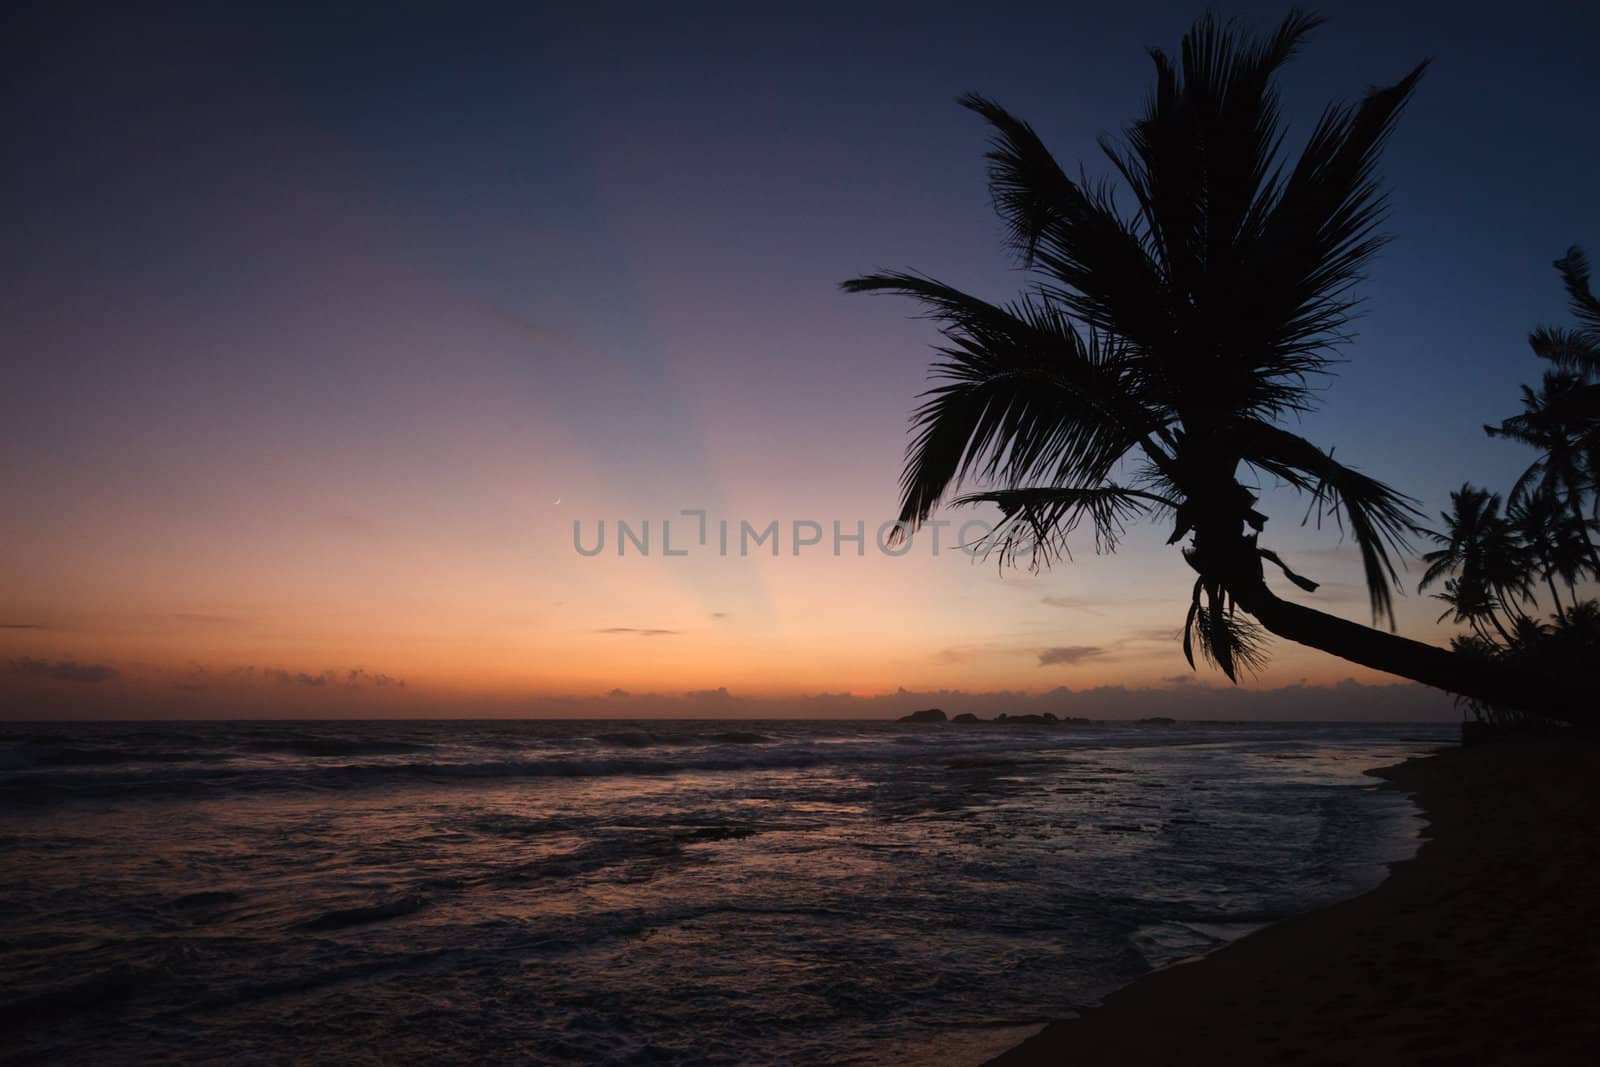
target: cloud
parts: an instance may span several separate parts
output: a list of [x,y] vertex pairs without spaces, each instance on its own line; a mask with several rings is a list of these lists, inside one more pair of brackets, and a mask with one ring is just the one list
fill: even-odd
[[[263,668],[260,672],[261,677],[279,684],[319,688],[325,688],[331,686],[389,688],[404,688],[404,680],[386,674],[369,672],[360,668],[353,668],[341,672],[330,669],[314,674],[302,671],[294,672],[280,668]],[[255,668],[243,668],[238,674],[249,675],[254,673]]]
[[[1208,720],[1312,721],[1357,720],[1437,724],[1441,740],[1454,733],[1461,715],[1447,693],[1412,684],[1374,684],[1345,680],[1330,684],[1299,683],[1263,689],[1214,683],[1203,673],[1184,685],[1175,674],[1148,686],[1117,685],[1077,689],[1058,684],[1044,692],[909,688],[869,696],[837,691],[755,698],[731,693],[724,687],[687,692],[635,691],[625,700],[601,690],[590,696],[517,694],[452,701],[453,713],[472,717],[543,718],[649,718],[892,719],[916,710],[939,706],[951,715],[969,712],[983,718],[1050,711],[1059,717],[1123,720],[1154,716]],[[26,678],[0,659],[0,719],[51,718],[298,718],[306,715],[308,701],[330,709],[339,701],[383,700],[385,714],[435,718],[440,705],[409,688],[356,688],[329,680],[318,688],[294,681],[298,673],[285,671],[291,682],[282,685],[259,668],[220,669],[165,677],[160,686],[140,692],[141,677],[126,671],[111,685],[71,685]],[[206,683],[205,697],[176,698]],[[33,660],[43,666],[24,668],[38,674],[57,664]]]
[[303,672],[292,672],[279,668],[263,668],[262,673],[263,677],[277,682],[284,685],[296,685],[314,687],[325,687],[329,681],[329,672],[313,675]]
[[711,618],[719,620],[723,620],[730,617],[731,613],[724,611],[717,611],[709,613]]
[[190,612],[177,612],[167,616],[173,621],[197,625],[212,626],[231,626],[239,624],[242,620],[232,617]]
[[1047,606],[1070,610],[1078,610],[1094,615],[1104,615],[1096,607],[1104,602],[1080,598],[1047,595],[1041,598],[1041,603]]
[[1038,650],[1039,666],[1066,665],[1074,665],[1088,659],[1103,655],[1105,650],[1097,646],[1063,646]]
[[991,661],[1029,657],[1038,654],[1040,649],[1036,642],[1054,636],[1057,632],[1055,627],[1016,631],[1002,635],[1005,640],[983,641],[946,646],[931,654],[936,662],[947,664],[961,664],[977,661]]
[[[1370,684],[1347,680],[1326,685],[1296,684],[1265,689],[1213,684],[1202,673],[1189,684],[1176,684],[1177,674],[1149,686],[1109,685],[1075,690],[1061,684],[1043,692],[904,688],[874,696],[829,691],[789,696],[747,697],[716,689],[687,692],[635,692],[627,705],[627,714],[662,718],[731,717],[809,719],[892,719],[915,710],[939,706],[952,715],[967,711],[988,719],[1003,711],[1014,715],[1049,711],[1060,717],[1075,716],[1113,721],[1154,716],[1214,720],[1317,721],[1352,720],[1444,723],[1448,732],[1460,717],[1448,694],[1413,684]],[[618,705],[601,691],[590,697],[557,697],[509,702],[497,713],[519,717],[588,718],[619,714]]]
[[631,695],[628,690],[620,688],[613,688],[607,695],[609,698],[618,699],[628,698]]
[[593,631],[600,634],[631,635],[642,637],[674,636],[678,635],[680,631],[669,629],[628,627],[609,627]]
[[346,685],[368,685],[380,688],[395,687],[404,687],[406,682],[393,676],[381,673],[372,673],[360,668],[355,668],[347,671],[344,680]]
[[598,358],[594,349],[578,338],[541,322],[529,319],[501,305],[495,304],[485,304],[482,309],[493,319],[510,328],[563,353],[591,359]]
[[38,624],[10,623],[0,623],[0,629],[21,630],[35,630],[45,628]]
[[119,672],[112,667],[98,664],[81,664],[71,660],[52,661],[26,657],[9,661],[12,672],[34,677],[73,682],[96,683],[112,680],[119,676]]

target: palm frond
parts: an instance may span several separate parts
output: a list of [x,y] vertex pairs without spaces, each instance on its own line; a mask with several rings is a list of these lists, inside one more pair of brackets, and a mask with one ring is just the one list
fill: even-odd
[[1600,337],[1593,335],[1599,331],[1584,331],[1555,327],[1540,327],[1529,333],[1529,345],[1536,355],[1567,371],[1592,374],[1600,373]]
[[1144,230],[1170,284],[1186,293],[1204,289],[1204,272],[1226,259],[1225,247],[1256,230],[1276,182],[1277,158],[1282,138],[1273,77],[1323,19],[1293,10],[1270,37],[1255,43],[1238,40],[1231,25],[1220,26],[1212,15],[1203,16],[1183,39],[1178,66],[1160,49],[1151,50],[1157,83],[1142,117],[1125,133],[1122,146],[1104,137],[1100,145],[1138,200]]
[[883,273],[845,282],[848,292],[887,291],[917,297],[950,340],[930,374],[943,383],[927,391],[912,417],[914,433],[902,478],[901,521],[914,526],[924,521],[946,492],[970,477],[998,481],[1013,489],[1031,482],[1048,486],[1099,484],[1130,449],[1144,447],[1148,459],[1161,460],[1160,448],[1148,439],[1168,417],[1137,402],[1126,387],[1126,358],[1121,348],[1091,331],[1085,335],[1045,300],[1025,300],[1002,308],[925,277],[901,273]]
[[1249,313],[1239,314],[1240,350],[1254,356],[1260,369],[1296,374],[1325,365],[1325,348],[1342,334],[1356,302],[1350,291],[1383,241],[1375,232],[1387,204],[1376,179],[1376,162],[1401,112],[1428,65],[1425,61],[1392,86],[1371,90],[1358,106],[1334,105],[1325,110],[1261,226],[1259,238],[1244,249],[1245,260],[1232,288],[1232,295],[1246,304]]
[[1230,680],[1237,682],[1239,673],[1257,674],[1264,669],[1270,657],[1268,652],[1269,636],[1265,628],[1256,623],[1221,609],[1214,604],[1206,607],[1197,597],[1192,603],[1185,626],[1184,651],[1192,668],[1195,664],[1194,653],[1196,647],[1205,662],[1222,670]]
[[1554,265],[1560,273],[1570,298],[1573,313],[1584,326],[1586,332],[1593,334],[1600,333],[1600,301],[1590,291],[1590,266],[1586,255],[1579,246],[1573,245],[1562,259],[1555,261]]
[[1134,229],[1119,216],[1109,187],[1069,179],[1030,125],[978,94],[966,94],[959,103],[985,118],[995,132],[989,153],[991,194],[996,211],[1007,225],[1010,243],[1025,264],[1049,275],[1049,293],[1094,328],[1105,330],[1136,344],[1149,345],[1172,330],[1164,313],[1163,281]]
[[1091,488],[1031,488],[991,491],[967,495],[952,501],[957,505],[992,503],[999,507],[1005,519],[988,539],[987,550],[999,553],[1002,564],[1014,563],[1018,555],[1027,552],[1033,570],[1070,555],[1067,539],[1086,518],[1092,524],[1096,552],[1114,552],[1130,519],[1145,515],[1154,507],[1174,508],[1174,501],[1145,491],[1110,484]]
[[1483,427],[1489,436],[1507,438],[1537,449],[1540,455],[1523,473],[1512,490],[1512,497],[1522,497],[1537,487],[1540,492],[1581,499],[1592,483],[1594,470],[1590,455],[1599,443],[1595,427],[1600,420],[1600,384],[1589,383],[1581,374],[1558,370],[1546,371],[1538,392],[1525,385],[1521,387],[1523,412],[1503,420],[1499,425]]
[[1340,464],[1333,457],[1305,439],[1259,420],[1241,420],[1234,433],[1244,462],[1277,477],[1312,497],[1306,516],[1332,517],[1342,530],[1347,526],[1362,556],[1373,619],[1385,618],[1394,626],[1392,590],[1400,583],[1392,555],[1404,556],[1409,550],[1408,538],[1423,532],[1416,522],[1422,517],[1413,499],[1378,481]]

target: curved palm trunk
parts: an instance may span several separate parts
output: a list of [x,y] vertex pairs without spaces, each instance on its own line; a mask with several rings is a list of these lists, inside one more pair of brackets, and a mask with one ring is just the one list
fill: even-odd
[[1519,708],[1540,716],[1573,723],[1593,722],[1596,702],[1593,690],[1559,679],[1461,655],[1452,651],[1359,624],[1276,597],[1259,574],[1229,584],[1236,603],[1274,634],[1365,666],[1488,703]]
[[1568,505],[1577,522],[1577,528],[1582,534],[1587,552],[1596,574],[1600,577],[1600,551],[1590,539],[1588,533],[1588,525],[1583,515],[1579,501],[1574,497],[1569,495]]
[[1566,615],[1553,578],[1553,572],[1546,570],[1545,579],[1553,600],[1556,615],[1559,620],[1564,623],[1566,622]]
[[[1504,641],[1508,648],[1514,643],[1512,637],[1501,622],[1495,610],[1491,607],[1484,613]],[[1511,610],[1501,600],[1501,606],[1510,616]]]

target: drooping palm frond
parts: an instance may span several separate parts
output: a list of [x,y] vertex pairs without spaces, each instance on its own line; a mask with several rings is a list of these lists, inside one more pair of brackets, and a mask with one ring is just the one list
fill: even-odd
[[1196,666],[1194,654],[1196,648],[1205,662],[1222,670],[1230,680],[1237,681],[1239,672],[1254,674],[1264,669],[1268,660],[1269,633],[1258,624],[1212,605],[1208,607],[1197,596],[1192,602],[1184,627],[1183,651],[1191,667]]
[[1260,557],[1276,565],[1287,579],[1299,588],[1307,592],[1316,592],[1320,584],[1293,571],[1279,556],[1276,552],[1258,547],[1257,552]]
[[1393,558],[1410,552],[1409,538],[1422,533],[1417,521],[1422,517],[1414,500],[1379,481],[1336,462],[1330,454],[1295,434],[1256,420],[1240,420],[1234,434],[1244,462],[1274,476],[1312,497],[1306,517],[1332,518],[1342,530],[1347,527],[1361,554],[1373,618],[1386,618],[1394,625],[1392,590],[1400,582]]
[[1128,522],[1157,508],[1173,509],[1177,503],[1157,494],[1111,484],[1090,488],[1034,488],[990,491],[963,496],[951,502],[957,505],[993,503],[1001,510],[1004,519],[988,539],[987,550],[998,553],[1002,563],[1013,563],[1020,554],[1028,554],[1033,569],[1070,556],[1067,539],[1086,519],[1093,526],[1096,552],[1114,552]]
[[926,392],[912,419],[914,432],[902,478],[901,521],[913,527],[924,521],[946,492],[970,476],[1018,487],[1031,481],[1048,486],[1094,486],[1104,481],[1119,459],[1138,446],[1158,458],[1163,454],[1150,439],[1171,417],[1141,403],[1127,387],[1126,349],[1078,329],[1045,299],[1026,299],[1002,308],[917,274],[887,273],[854,279],[844,284],[850,292],[889,291],[916,297],[941,324],[948,341],[930,374],[943,383]]

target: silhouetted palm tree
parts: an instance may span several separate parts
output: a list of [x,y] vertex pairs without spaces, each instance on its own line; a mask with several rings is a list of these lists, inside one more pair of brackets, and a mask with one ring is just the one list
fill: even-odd
[[1484,426],[1489,435],[1509,438],[1536,448],[1541,454],[1518,479],[1512,496],[1539,495],[1567,509],[1576,519],[1593,566],[1600,571],[1600,556],[1589,539],[1584,518],[1584,501],[1594,490],[1593,449],[1596,420],[1591,401],[1594,387],[1577,374],[1552,370],[1544,375],[1539,392],[1522,386],[1524,412],[1503,420],[1498,427]]
[[1500,496],[1467,484],[1450,494],[1451,510],[1441,514],[1445,530],[1428,535],[1442,547],[1422,555],[1427,568],[1419,585],[1419,593],[1448,575],[1454,578],[1440,598],[1453,606],[1456,620],[1476,623],[1486,619],[1509,645],[1514,638],[1496,614],[1503,611],[1514,628],[1523,616],[1514,605],[1531,597],[1527,557],[1511,523],[1501,515]]
[[1523,616],[1516,619],[1513,632],[1508,641],[1508,647],[1514,652],[1531,652],[1541,649],[1553,632],[1553,628],[1530,617]]
[[1560,274],[1569,295],[1571,309],[1579,324],[1576,328],[1540,327],[1529,336],[1530,345],[1536,354],[1564,370],[1582,375],[1589,381],[1600,374],[1600,298],[1595,298],[1590,289],[1590,270],[1587,258],[1581,248],[1575,245],[1568,249],[1566,255],[1553,263]]
[[[1475,638],[1493,648],[1494,642],[1485,625],[1485,620],[1493,620],[1494,601],[1482,583],[1466,582],[1459,578],[1449,578],[1444,581],[1442,590],[1432,595],[1447,605],[1447,610],[1441,613],[1435,621],[1442,622],[1448,619],[1458,624],[1471,625]],[[1503,637],[1509,638],[1502,627],[1501,632]]]
[[1484,427],[1490,436],[1505,436],[1533,446],[1543,453],[1519,480],[1519,486],[1538,484],[1542,491],[1556,497],[1576,515],[1592,564],[1600,574],[1600,553],[1596,553],[1582,517],[1583,499],[1588,497],[1591,513],[1600,518],[1600,377],[1600,301],[1591,292],[1588,260],[1580,248],[1572,245],[1563,258],[1554,262],[1569,296],[1571,310],[1578,323],[1577,327],[1540,327],[1530,334],[1529,343],[1535,354],[1553,364],[1556,369],[1546,374],[1539,393],[1523,387],[1524,413],[1505,420],[1497,427]]
[[1565,619],[1557,628],[1558,634],[1570,640],[1583,642],[1591,648],[1600,648],[1600,603],[1592,599],[1575,603],[1569,610]]
[[1536,577],[1545,582],[1550,593],[1557,618],[1564,621],[1566,613],[1556,585],[1557,578],[1567,586],[1570,596],[1576,601],[1576,586],[1590,566],[1590,546],[1586,536],[1586,524],[1580,515],[1575,517],[1548,493],[1526,493],[1514,497],[1507,508],[1507,519],[1522,542],[1528,565],[1536,568]]
[[940,379],[914,414],[915,432],[903,474],[900,519],[912,529],[969,476],[990,486],[955,503],[994,502],[1008,519],[998,547],[1005,559],[1026,548],[1046,564],[1064,549],[1064,537],[1087,518],[1101,547],[1114,548],[1127,520],[1144,515],[1172,516],[1171,544],[1190,536],[1184,555],[1198,573],[1184,636],[1232,677],[1258,652],[1257,633],[1233,612],[1240,607],[1271,632],[1368,666],[1490,701],[1523,704],[1546,697],[1566,715],[1583,708],[1523,675],[1282,600],[1266,586],[1262,560],[1274,563],[1301,589],[1316,589],[1256,542],[1266,520],[1241,477],[1248,469],[1310,495],[1313,510],[1347,523],[1363,560],[1374,617],[1392,618],[1393,561],[1419,516],[1409,499],[1278,424],[1285,417],[1314,407],[1310,378],[1325,371],[1355,303],[1350,290],[1381,241],[1374,231],[1384,203],[1373,174],[1378,154],[1426,64],[1353,104],[1327,107],[1295,162],[1283,161],[1275,75],[1321,20],[1296,11],[1266,38],[1252,41],[1206,17],[1185,35],[1178,60],[1153,50],[1156,81],[1147,109],[1121,142],[1101,145],[1135,201],[1130,212],[1119,211],[1110,184],[1070,178],[1027,124],[980,95],[961,99],[993,127],[990,175],[994,203],[1033,282],[1016,302],[999,306],[917,273],[879,273],[844,283],[848,291],[890,291],[914,296],[944,328]]

